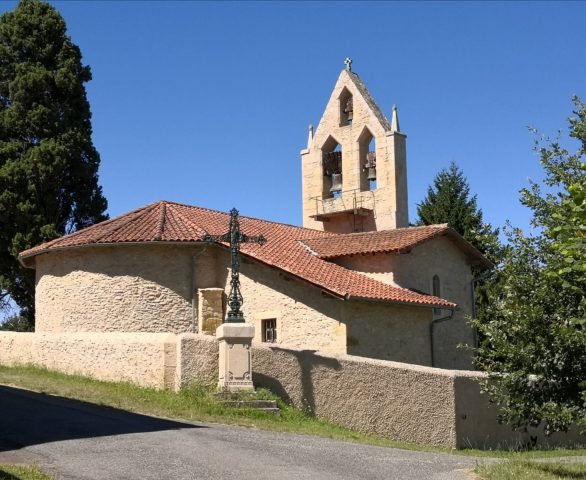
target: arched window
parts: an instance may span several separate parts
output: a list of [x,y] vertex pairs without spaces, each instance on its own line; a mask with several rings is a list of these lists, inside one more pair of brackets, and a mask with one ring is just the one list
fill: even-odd
[[358,139],[358,143],[360,167],[360,191],[371,191],[377,189],[376,178],[376,141],[369,129],[365,127]]
[[322,148],[323,159],[322,159],[324,180],[323,187],[323,198],[337,197],[341,195],[342,187],[342,147],[333,137],[329,137]]
[[[434,275],[432,281],[432,295],[437,297],[441,297],[440,279],[439,279],[438,275]],[[433,314],[436,315],[441,315],[442,311],[442,309],[436,308],[433,309]]]
[[345,87],[339,97],[339,110],[340,126],[352,125],[354,111],[353,100],[352,94]]

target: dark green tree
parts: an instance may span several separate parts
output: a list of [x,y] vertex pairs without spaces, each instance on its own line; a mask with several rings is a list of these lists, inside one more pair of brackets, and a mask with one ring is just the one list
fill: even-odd
[[[499,240],[498,229],[493,229],[490,224],[484,222],[482,210],[477,207],[477,195],[471,196],[468,182],[462,170],[452,161],[447,169],[443,169],[434,177],[433,185],[428,187],[426,198],[416,207],[419,218],[418,225],[425,225],[446,223],[460,234],[490,260],[495,265],[499,263],[504,253],[504,249]],[[487,271],[472,270],[475,276],[474,285],[475,309],[473,316],[482,315],[488,302],[489,292],[498,280],[497,272],[494,268]]]
[[417,205],[418,225],[426,225],[446,223],[460,234],[493,262],[497,263],[501,253],[501,247],[498,237],[498,229],[493,229],[490,224],[484,222],[482,210],[477,207],[477,195],[471,196],[469,185],[462,170],[452,161],[448,169],[442,169],[433,180],[433,185],[428,187],[427,195],[421,203]]
[[34,272],[21,267],[16,259],[19,252],[41,242],[49,240],[104,219],[107,203],[98,184],[99,155],[91,142],[91,115],[84,84],[91,79],[90,67],[82,65],[80,51],[67,34],[65,22],[59,13],[50,5],[38,0],[22,0],[13,12],[4,13],[0,18],[0,298],[11,297],[21,309],[21,315],[34,322]]
[[578,141],[579,148],[571,154],[558,140],[535,146],[546,174],[543,186],[534,182],[521,192],[521,202],[533,211],[532,223],[537,233],[528,236],[518,229],[508,230],[510,246],[499,270],[500,280],[483,318],[474,322],[484,338],[477,352],[476,365],[490,375],[484,386],[491,398],[500,405],[502,419],[517,428],[542,424],[547,434],[557,431],[564,431],[574,422],[586,427],[586,165],[586,106],[574,97],[575,111],[569,122],[569,137]]

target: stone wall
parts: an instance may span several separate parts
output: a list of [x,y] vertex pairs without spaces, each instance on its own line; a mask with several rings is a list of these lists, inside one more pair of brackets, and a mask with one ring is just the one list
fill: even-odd
[[[247,321],[255,325],[255,341],[262,342],[261,323],[263,319],[277,319],[277,344],[282,344],[292,348],[307,348],[335,353],[346,353],[346,326],[343,322],[343,301],[331,296],[323,295],[320,289],[302,282],[296,278],[267,267],[247,258],[242,258],[240,280],[242,293],[245,300],[242,309]],[[218,254],[219,264],[218,271],[223,272],[225,295],[229,295],[229,254],[223,251]]]
[[223,289],[219,288],[201,288],[197,290],[198,302],[198,309],[197,309],[199,321],[199,332],[210,334],[215,334],[216,329],[223,323],[224,319],[223,310]]
[[193,272],[192,250],[178,245],[129,245],[102,246],[74,249],[37,256],[36,261],[37,284],[36,289],[36,328],[38,332],[54,333],[65,332],[129,332],[169,332],[178,333],[188,331],[192,328],[192,295],[190,291]]
[[344,302],[344,321],[347,331],[347,351],[341,353],[378,359],[417,364],[431,366],[430,309],[403,305],[386,305],[363,301]]
[[[316,131],[315,136],[306,149],[301,152],[302,171],[303,227],[342,233],[365,230],[382,230],[408,226],[407,182],[405,136],[401,133],[392,133],[386,130],[380,119],[356,86],[348,73],[343,71],[338,79]],[[343,191],[340,200],[321,202],[322,197],[327,197],[330,185],[323,175],[322,153],[331,150],[335,141],[342,146],[342,161]],[[376,189],[370,191],[364,177],[365,152],[361,152],[361,144],[367,136],[373,136],[375,140],[377,181]],[[350,125],[340,125],[340,97],[350,92],[353,97],[353,119]],[[363,207],[370,210],[370,215],[363,219],[360,215],[338,215],[321,222],[311,217],[317,213],[352,210],[357,207]],[[362,148],[368,146],[368,141]]]
[[[491,448],[530,443],[530,436],[535,435],[540,445],[546,442],[540,432],[515,433],[496,421],[497,411],[480,392],[477,380],[482,375],[475,372],[453,371],[380,360],[258,344],[253,344],[253,380],[256,385],[268,388],[289,402],[320,417],[364,433],[372,433],[391,439],[452,448]],[[0,332],[0,365],[34,364],[69,373],[76,373],[103,380],[128,381],[139,385],[156,388],[179,389],[194,383],[216,385],[218,376],[218,343],[214,336],[187,333],[179,335],[139,333],[71,333],[53,334]],[[586,443],[586,438],[575,435],[557,435],[548,440],[550,445],[569,444],[576,442]]]
[[132,333],[30,333],[0,332],[0,364],[7,365],[32,364],[41,366],[71,374],[79,374],[103,380],[127,381],[145,386],[159,388],[174,388],[175,383],[177,339],[174,334]]
[[[452,448],[493,448],[531,444],[531,436],[535,436],[539,445],[570,445],[576,443],[586,443],[586,438],[575,433],[567,435],[558,434],[546,439],[539,430],[531,429],[525,433],[513,432],[508,426],[498,424],[497,410],[480,391],[477,380],[483,376],[479,372],[449,370],[343,355],[334,355],[313,351],[253,344],[253,380],[256,386],[266,387],[294,405],[336,423],[364,433],[372,433],[391,439]],[[176,382],[178,389],[194,381],[213,382],[217,374],[217,342],[213,337],[187,334],[179,337],[182,345],[178,368],[182,371]]]
[[[409,254],[379,254],[347,256],[334,260],[340,265],[392,285],[428,293],[432,293],[432,277],[438,275],[440,282],[440,297],[458,304],[458,308],[451,317],[434,325],[434,366],[442,368],[459,369],[468,369],[472,367],[471,353],[458,347],[461,344],[473,345],[475,340],[473,330],[466,321],[466,316],[472,315],[472,292],[471,288],[472,274],[464,254],[447,237],[438,237],[415,247]],[[447,310],[440,310],[439,314],[434,315],[435,319],[447,316],[451,313]],[[431,322],[431,308],[426,313]]]
[[[230,290],[229,253],[216,246],[170,245],[141,245],[100,246],[67,250],[39,256],[36,260],[37,276],[37,331],[41,333],[106,332],[124,332],[181,333],[197,331],[213,334],[226,313],[226,299]],[[246,319],[256,326],[255,341],[262,341],[262,320],[275,319],[277,323],[277,344],[293,348],[318,350],[331,353],[348,353],[376,358],[430,365],[429,308],[414,307],[363,301],[343,301],[325,293],[320,288],[243,256],[241,260],[241,289],[245,299],[243,310]]]

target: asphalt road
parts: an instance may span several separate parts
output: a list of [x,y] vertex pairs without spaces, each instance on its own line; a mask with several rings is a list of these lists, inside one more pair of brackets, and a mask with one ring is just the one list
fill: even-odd
[[471,479],[469,473],[475,464],[475,459],[461,456],[409,451],[363,445],[308,436],[270,432],[255,429],[211,424],[197,424],[151,417],[0,385],[0,463],[33,463],[60,479],[108,480],[217,479],[302,479],[323,480],[346,479],[398,479],[402,480],[445,479]]

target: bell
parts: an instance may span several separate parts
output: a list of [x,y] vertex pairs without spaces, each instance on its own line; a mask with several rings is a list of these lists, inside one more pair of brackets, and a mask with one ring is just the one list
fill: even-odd
[[342,174],[338,173],[333,173],[331,176],[332,185],[330,189],[330,193],[338,192],[342,190]]
[[344,113],[346,113],[348,121],[354,120],[353,119],[353,101],[352,97],[349,97],[346,103],[346,105],[344,109]]
[[368,168],[368,172],[367,179],[370,180],[376,180],[376,167],[372,167],[372,166]]

